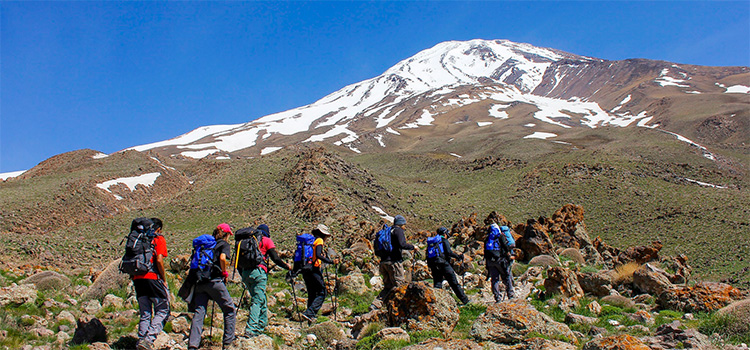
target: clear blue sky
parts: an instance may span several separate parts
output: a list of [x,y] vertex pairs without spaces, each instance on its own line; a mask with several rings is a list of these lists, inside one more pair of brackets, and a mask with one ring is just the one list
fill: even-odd
[[168,139],[205,125],[241,123],[313,102],[343,86],[379,75],[395,63],[445,40],[506,39],[609,60],[644,58],[711,66],[750,65],[750,0],[735,2],[662,1],[658,2],[524,2],[57,2],[0,2],[0,172],[25,170],[56,154],[86,148],[110,153],[132,146]]

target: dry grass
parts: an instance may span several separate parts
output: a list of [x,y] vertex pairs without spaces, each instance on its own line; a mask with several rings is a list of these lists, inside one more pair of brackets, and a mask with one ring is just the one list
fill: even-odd
[[624,284],[633,282],[633,274],[641,265],[635,262],[631,262],[619,266],[614,269],[614,276],[613,280],[616,285]]

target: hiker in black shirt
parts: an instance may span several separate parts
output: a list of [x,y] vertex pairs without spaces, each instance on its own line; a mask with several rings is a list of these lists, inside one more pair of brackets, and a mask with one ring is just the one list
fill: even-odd
[[381,261],[379,267],[379,271],[383,279],[384,288],[378,295],[371,305],[371,309],[376,309],[382,307],[382,302],[392,290],[406,283],[405,278],[405,272],[403,266],[402,250],[415,250],[414,246],[406,242],[404,231],[406,224],[405,218],[399,214],[394,219],[394,226],[391,232],[391,238],[392,250],[381,256]]
[[463,304],[467,304],[469,300],[460,284],[459,284],[454,270],[450,264],[449,259],[451,258],[463,261],[464,256],[454,253],[447,238],[449,233],[448,229],[444,227],[440,227],[437,231],[437,235],[441,237],[440,242],[441,247],[435,247],[437,253],[432,258],[430,252],[431,249],[428,243],[427,263],[432,273],[434,284],[434,288],[442,289],[443,281],[447,280],[450,286],[459,299]]

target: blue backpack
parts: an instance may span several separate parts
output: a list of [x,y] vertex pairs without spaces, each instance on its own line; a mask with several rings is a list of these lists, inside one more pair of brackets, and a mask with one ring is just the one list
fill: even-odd
[[376,234],[374,245],[376,255],[381,256],[381,257],[392,251],[393,247],[392,248],[391,235],[392,227],[384,224],[382,228]]
[[426,255],[428,261],[432,261],[444,258],[444,249],[442,241],[442,235],[435,235],[437,236],[427,238],[427,244]]
[[197,283],[210,281],[214,263],[214,249],[216,245],[216,239],[211,235],[205,234],[193,239],[193,245],[194,249],[190,263],[190,269],[196,271]]
[[[507,235],[501,232],[501,228],[494,224],[490,226],[487,238],[485,242],[485,258],[490,261],[496,261],[502,257],[507,257],[510,253],[511,249]],[[510,233],[508,229],[508,234]]]
[[294,262],[301,262],[301,266],[303,270],[309,270],[313,268],[314,262],[314,252],[313,245],[315,238],[312,234],[306,233],[296,237],[297,243],[297,247],[293,259]]

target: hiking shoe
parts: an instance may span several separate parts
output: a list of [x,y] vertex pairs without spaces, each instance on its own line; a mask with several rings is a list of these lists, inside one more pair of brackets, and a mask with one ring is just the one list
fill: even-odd
[[307,315],[303,313],[300,315],[303,320],[305,320],[310,324],[316,323],[315,322],[316,320]]

